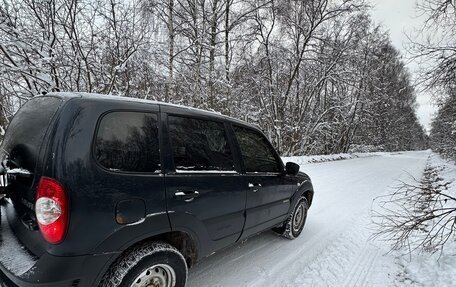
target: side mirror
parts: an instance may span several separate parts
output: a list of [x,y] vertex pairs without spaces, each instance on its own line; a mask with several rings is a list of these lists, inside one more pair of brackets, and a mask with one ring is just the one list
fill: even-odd
[[291,175],[297,175],[299,171],[300,167],[298,164],[291,162],[287,162],[286,165],[285,170],[286,168],[286,174]]

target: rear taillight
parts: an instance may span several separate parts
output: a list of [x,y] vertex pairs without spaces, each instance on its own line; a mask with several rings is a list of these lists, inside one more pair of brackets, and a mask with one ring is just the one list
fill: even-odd
[[47,241],[52,244],[58,244],[62,242],[68,228],[68,221],[69,208],[67,195],[63,187],[60,183],[53,179],[45,177],[41,177],[38,187],[35,206],[36,217],[42,234]]

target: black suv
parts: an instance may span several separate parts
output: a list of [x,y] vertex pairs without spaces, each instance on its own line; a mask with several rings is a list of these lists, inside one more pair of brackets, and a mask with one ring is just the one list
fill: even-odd
[[9,125],[1,150],[1,193],[6,195],[1,201],[0,250],[0,271],[18,286],[184,286],[187,279],[187,269],[200,259],[255,234],[271,228],[290,239],[297,237],[302,231],[313,196],[313,188],[308,175],[299,172],[299,166],[293,163],[283,164],[280,157],[260,130],[244,122],[206,111],[163,103],[128,98],[78,93],[54,93],[30,99],[18,112]]

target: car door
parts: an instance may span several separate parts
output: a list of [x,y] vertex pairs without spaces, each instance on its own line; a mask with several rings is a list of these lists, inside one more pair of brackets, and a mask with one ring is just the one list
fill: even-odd
[[246,202],[246,220],[243,237],[256,233],[276,225],[284,221],[289,211],[292,189],[286,178],[282,161],[272,146],[264,135],[260,132],[254,129],[234,125],[233,129],[239,148],[242,159],[243,167],[242,181],[247,191]]
[[240,237],[245,219],[244,213],[246,192],[240,180],[239,165],[235,160],[233,145],[226,132],[226,124],[220,120],[195,116],[172,114],[172,108],[168,108],[167,123],[168,139],[170,169],[165,176],[169,216],[171,224],[173,229],[189,229],[198,237],[203,249],[209,252],[235,242]]

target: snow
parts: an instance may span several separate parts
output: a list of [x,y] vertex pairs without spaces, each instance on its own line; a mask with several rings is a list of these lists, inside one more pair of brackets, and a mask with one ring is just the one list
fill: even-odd
[[[310,210],[305,228],[300,237],[292,241],[279,237],[275,233],[268,231],[207,258],[190,270],[188,286],[338,286],[404,286],[401,280],[405,268],[399,264],[400,260],[393,254],[389,253],[390,247],[384,242],[371,239],[373,231],[370,216],[373,199],[380,195],[388,193],[398,180],[404,180],[411,175],[419,178],[423,171],[430,151],[388,154],[380,153],[371,156],[331,162],[308,164],[310,157],[293,159],[301,163],[301,170],[309,174],[312,179],[315,190],[314,202]],[[428,267],[436,269],[440,267],[435,263]],[[453,286],[451,285],[431,285],[435,286]]]
[[0,263],[17,276],[22,275],[31,269],[34,265],[36,261],[32,256],[25,251],[23,246],[18,242],[16,238],[13,234],[8,224],[5,212],[6,212],[5,208],[1,206],[0,211],[1,222],[0,229]]
[[18,174],[27,175],[31,175],[31,172],[25,169],[19,168],[16,168],[12,169],[7,169],[7,173],[12,174]]
[[210,174],[236,174],[237,172],[238,171],[220,170],[186,170],[178,169],[177,168],[176,173],[180,173],[185,174],[185,173],[190,174],[194,173],[195,174],[207,173]]
[[[6,171],[8,173],[14,175],[18,175],[27,176],[31,175],[31,172],[25,169],[20,168],[16,168],[12,169],[7,168]],[[0,187],[6,186],[8,185],[8,181],[6,177],[2,176],[0,176]]]
[[[421,255],[417,256],[412,256],[411,260],[404,258],[400,259],[399,263],[403,268],[403,286],[420,286],[427,287],[454,286],[456,281],[456,257],[454,255],[445,255],[439,258],[439,254],[435,254],[428,256]],[[449,249],[456,250],[456,244],[452,243],[448,248]]]
[[342,153],[338,154],[320,155],[298,156],[286,157],[282,157],[283,163],[289,162],[293,162],[302,165],[310,163],[316,163],[332,161],[352,159],[379,156],[389,156],[397,154],[400,154],[400,152],[393,153],[383,152],[357,152],[353,153]]
[[[456,278],[456,238],[453,238],[453,241],[449,241],[447,246],[443,249],[442,253],[438,252],[431,254],[426,252],[418,253],[413,253],[411,257],[404,257],[400,258],[399,264],[403,269],[402,274],[404,286],[423,286],[427,287],[438,286],[455,286]],[[432,154],[430,158],[430,164],[433,166],[437,166],[444,167],[440,175],[445,182],[452,182],[448,187],[448,194],[451,196],[456,197],[456,165],[447,162],[441,159],[438,155]],[[445,207],[455,207],[453,206],[448,206],[455,203],[449,201]]]

